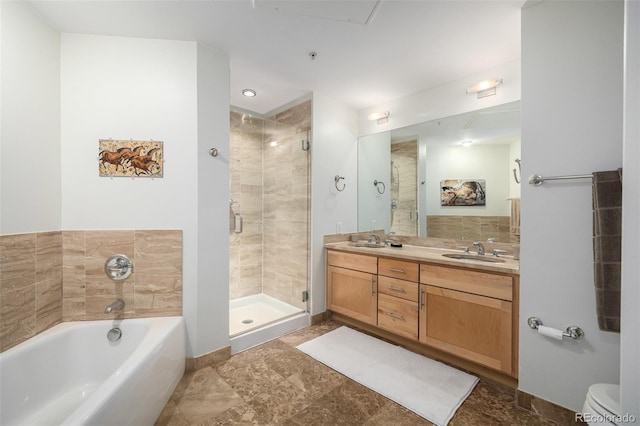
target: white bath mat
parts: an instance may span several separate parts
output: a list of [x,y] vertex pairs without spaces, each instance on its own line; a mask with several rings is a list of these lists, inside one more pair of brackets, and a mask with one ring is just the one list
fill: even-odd
[[464,400],[468,397],[478,381],[476,377],[407,350],[343,326],[337,329],[297,346],[297,348],[331,368],[394,401],[433,423],[444,426],[448,423]]

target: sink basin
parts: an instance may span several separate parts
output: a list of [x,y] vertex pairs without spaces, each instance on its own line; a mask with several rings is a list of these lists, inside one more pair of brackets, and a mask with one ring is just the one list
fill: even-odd
[[473,260],[486,262],[493,263],[504,263],[505,261],[501,259],[494,257],[485,256],[468,254],[456,253],[448,253],[446,254],[442,254],[442,256],[449,258],[464,260]]
[[384,248],[385,246],[384,244],[370,243],[357,243],[353,246],[357,247],[376,248]]

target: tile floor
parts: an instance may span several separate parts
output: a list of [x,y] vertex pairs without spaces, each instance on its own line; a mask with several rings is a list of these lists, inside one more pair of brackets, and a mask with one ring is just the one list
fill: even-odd
[[[209,367],[185,375],[158,419],[156,425],[302,425],[336,425],[399,426],[430,425],[432,424],[388,399],[351,380],[318,362],[294,348],[300,344],[343,325],[334,321],[328,321],[290,334],[257,347],[240,353],[213,367]],[[514,393],[501,386],[481,380],[450,422],[450,426],[473,425],[556,425],[516,406]]]

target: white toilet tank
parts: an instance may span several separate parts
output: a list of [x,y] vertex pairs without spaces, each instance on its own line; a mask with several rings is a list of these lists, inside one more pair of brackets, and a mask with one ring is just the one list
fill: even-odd
[[623,424],[624,420],[621,415],[620,410],[620,389],[619,385],[613,384],[594,384],[589,387],[582,412],[582,420],[591,425],[600,425],[617,426]]

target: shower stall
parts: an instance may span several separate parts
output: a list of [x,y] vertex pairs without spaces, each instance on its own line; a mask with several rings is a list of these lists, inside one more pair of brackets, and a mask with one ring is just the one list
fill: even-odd
[[230,170],[230,332],[232,353],[254,346],[309,324],[308,305],[310,254],[310,156],[308,144],[311,127],[311,102],[307,101],[267,118],[244,111],[231,111]]

